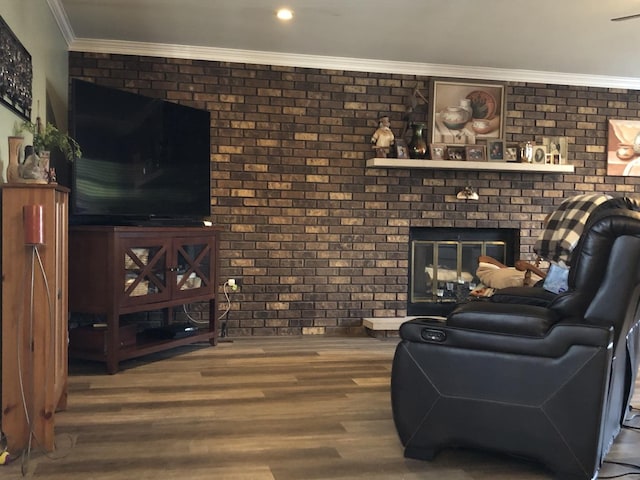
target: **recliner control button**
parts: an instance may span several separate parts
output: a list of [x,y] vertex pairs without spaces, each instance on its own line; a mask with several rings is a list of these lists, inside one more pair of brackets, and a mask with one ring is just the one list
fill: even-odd
[[422,338],[427,341],[440,342],[445,341],[446,337],[446,333],[442,331],[438,330],[430,329],[423,329],[421,333]]

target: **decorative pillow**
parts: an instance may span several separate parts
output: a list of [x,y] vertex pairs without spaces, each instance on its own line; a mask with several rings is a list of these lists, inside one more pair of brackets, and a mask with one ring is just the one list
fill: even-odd
[[[476,274],[482,283],[486,286],[495,289],[500,289],[510,287],[523,287],[525,272],[517,270],[515,267],[500,267],[490,263],[480,262]],[[532,284],[538,282],[542,278],[533,273],[531,275]]]

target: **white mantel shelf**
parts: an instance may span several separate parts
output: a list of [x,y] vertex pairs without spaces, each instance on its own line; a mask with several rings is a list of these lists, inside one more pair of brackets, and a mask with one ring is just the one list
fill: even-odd
[[411,159],[385,158],[371,158],[366,161],[366,167],[371,168],[431,169],[487,171],[524,172],[549,173],[574,173],[574,165],[565,164],[561,165],[520,163],[510,162],[484,162],[441,160]]

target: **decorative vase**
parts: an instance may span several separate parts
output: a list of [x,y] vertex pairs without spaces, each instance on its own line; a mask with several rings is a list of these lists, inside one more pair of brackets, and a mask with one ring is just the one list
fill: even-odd
[[23,137],[15,136],[8,137],[9,149],[9,162],[7,167],[6,178],[8,183],[19,183],[20,179],[19,172],[20,158],[22,150]]
[[426,126],[424,123],[411,123],[412,132],[412,136],[410,141],[408,145],[408,151],[410,159],[422,159],[427,158],[427,144],[424,138],[424,130]]

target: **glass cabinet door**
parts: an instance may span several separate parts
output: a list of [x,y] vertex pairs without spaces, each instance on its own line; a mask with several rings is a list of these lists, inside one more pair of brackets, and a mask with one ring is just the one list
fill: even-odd
[[166,245],[144,245],[139,240],[134,244],[125,241],[122,249],[123,255],[122,259],[124,266],[123,304],[128,304],[141,302],[158,301],[170,296],[167,274],[169,261],[168,256],[169,252]]
[[199,289],[208,290],[211,288],[212,248],[212,240],[209,238],[186,238],[184,239],[176,239],[175,247],[176,255],[175,282],[176,294],[179,295],[181,291],[189,295],[193,294],[193,291]]

